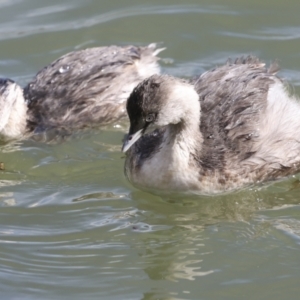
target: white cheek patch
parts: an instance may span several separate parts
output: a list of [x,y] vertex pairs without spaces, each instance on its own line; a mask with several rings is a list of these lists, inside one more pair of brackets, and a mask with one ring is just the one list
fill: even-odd
[[0,96],[0,131],[2,131],[5,126],[6,126],[10,116],[12,108],[12,106],[15,100],[15,93],[13,92],[11,92],[11,88],[8,88],[10,89],[4,91],[3,93],[4,94]]
[[23,94],[23,90],[16,84],[14,83],[7,87],[7,91],[5,91],[3,95],[0,96],[0,135],[6,139],[12,139],[21,137],[25,133],[26,129],[27,111],[27,106],[24,99]]
[[160,113],[158,117],[157,124],[159,126],[165,126],[169,124],[178,124],[183,120],[187,121],[192,119],[196,120],[200,120],[200,106],[199,97],[193,86],[185,83],[176,84],[172,89],[167,99],[165,100],[165,104]]

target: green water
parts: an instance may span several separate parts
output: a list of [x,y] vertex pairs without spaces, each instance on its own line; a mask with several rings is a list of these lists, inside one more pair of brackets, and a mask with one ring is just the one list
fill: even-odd
[[[128,125],[124,123],[78,134],[64,143],[45,144],[28,140],[0,146],[0,159],[5,165],[5,170],[0,172],[0,299],[177,299],[279,299],[299,299],[300,285],[300,190],[297,176],[284,181],[216,197],[162,198],[136,190],[127,182],[123,174],[124,155],[120,152],[121,141]],[[51,1],[29,0],[1,0],[0,5],[0,76],[12,78],[24,86],[40,68],[73,49],[114,44],[121,45],[133,44],[142,45],[161,41],[167,48],[161,55],[162,72],[184,77],[193,76],[224,62],[227,58],[245,54],[255,54],[267,62],[277,59],[282,67],[280,75],[291,83],[291,89],[300,94],[300,2],[295,0],[261,1],[181,1],[169,0],[151,1],[55,0]]]

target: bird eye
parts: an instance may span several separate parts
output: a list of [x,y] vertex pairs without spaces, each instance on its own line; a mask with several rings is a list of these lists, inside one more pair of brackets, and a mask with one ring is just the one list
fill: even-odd
[[150,113],[152,114],[148,114],[145,119],[145,121],[149,123],[154,121],[155,117],[154,114]]

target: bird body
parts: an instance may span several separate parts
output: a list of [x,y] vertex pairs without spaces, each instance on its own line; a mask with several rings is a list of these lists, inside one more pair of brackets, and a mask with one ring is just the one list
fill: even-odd
[[0,80],[0,117],[3,111],[9,116],[8,120],[0,119],[0,135],[3,139],[18,138],[45,131],[55,128],[69,132],[73,130],[91,126],[97,126],[113,123],[126,116],[125,106],[127,97],[136,85],[145,78],[151,75],[159,73],[159,68],[157,54],[163,49],[157,49],[155,43],[145,47],[130,46],[122,47],[115,46],[91,48],[66,54],[41,70],[29,84],[23,90],[11,80]]
[[277,179],[297,172],[300,168],[300,105],[296,98],[289,95],[286,86],[276,74],[277,69],[274,64],[268,69],[254,56],[240,59],[204,73],[192,82],[188,82],[165,75],[155,75],[145,80],[135,88],[127,102],[127,109],[130,120],[130,128],[128,137],[123,146],[123,151],[127,151],[125,170],[126,175],[133,184],[143,189],[161,191],[177,191],[201,194],[209,194],[233,190],[254,183]]

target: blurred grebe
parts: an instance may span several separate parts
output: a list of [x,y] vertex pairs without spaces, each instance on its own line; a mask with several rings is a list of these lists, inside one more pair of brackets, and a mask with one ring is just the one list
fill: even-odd
[[159,73],[159,68],[157,55],[162,49],[157,49],[155,43],[145,47],[137,47],[133,46],[121,47],[115,46],[92,48],[68,53],[41,70],[29,84],[23,89],[10,79],[0,79],[0,137],[5,140],[19,138],[35,133],[39,133],[54,128],[62,128],[68,131],[89,126],[103,125],[114,122],[127,115],[126,110],[126,100],[133,89],[137,84],[147,77]]
[[238,58],[234,63],[230,62],[205,73],[191,83],[166,75],[154,75],[140,83],[132,92],[127,102],[127,110],[130,120],[129,133],[122,150],[126,152],[125,173],[130,182],[143,189],[149,190],[190,192],[200,194],[208,194],[236,189],[254,183],[275,179],[295,173],[300,170],[300,104],[295,97],[289,96],[284,84],[275,74],[278,69],[274,63],[268,70],[256,57]]

